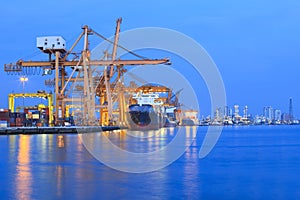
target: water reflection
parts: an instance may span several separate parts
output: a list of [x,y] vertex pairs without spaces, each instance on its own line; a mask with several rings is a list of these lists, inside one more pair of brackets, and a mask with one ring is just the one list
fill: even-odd
[[32,173],[30,165],[30,136],[24,135],[20,135],[19,140],[19,150],[17,158],[17,162],[16,179],[15,181],[16,185],[16,199],[31,199],[32,189]]
[[[107,167],[90,155],[82,144],[77,135],[28,135],[0,136],[0,143],[3,151],[1,159],[0,176],[3,188],[0,193],[0,199],[142,199],[146,198],[161,199],[240,199],[246,195],[246,199],[268,199],[271,193],[281,192],[277,199],[299,199],[299,174],[290,172],[297,171],[300,165],[299,157],[300,147],[299,127],[293,127],[293,131],[287,133],[284,128],[278,128],[274,130],[263,129],[259,132],[255,131],[249,132],[254,127],[250,127],[241,133],[233,128],[227,130],[212,154],[204,159],[199,160],[198,153],[207,129],[199,127],[197,138],[190,147],[186,140],[192,141],[196,133],[195,127],[184,127],[184,137],[180,137],[180,142],[175,145],[175,149],[182,144],[187,148],[183,156],[167,167],[150,173],[138,174],[124,173]],[[140,139],[127,135],[127,131],[120,131],[92,134],[88,137],[90,144],[96,146],[103,145],[104,156],[113,156],[105,145],[112,141],[119,146],[128,150],[137,149],[139,145],[141,152],[154,149],[162,144],[170,144],[170,140],[177,136],[177,128],[167,128],[160,134],[155,134],[150,138],[145,137]],[[142,165],[146,163],[151,166],[162,160],[167,158],[169,152],[151,158],[141,157],[140,163],[133,163]],[[115,155],[115,163],[121,165],[131,160],[128,156]]]
[[184,128],[178,128],[175,130],[166,128],[154,131],[132,131],[128,130],[99,133],[94,133],[80,134],[83,143],[90,153],[104,164],[119,170],[128,172],[135,169],[142,173],[144,169],[152,171],[168,165],[177,160],[180,156],[184,154],[187,148],[189,147],[196,136],[197,128],[189,127]]
[[[64,168],[61,164],[57,166],[56,167],[56,192],[58,197],[61,197],[63,192],[62,190],[63,186],[64,172]],[[57,146],[61,153],[60,154],[64,155],[65,153],[65,135],[57,135],[56,138],[56,142]],[[66,156],[65,156],[61,158],[60,157],[60,161],[62,161],[62,163],[66,161]]]
[[61,165],[60,165],[56,167],[56,186],[57,196],[61,197],[62,195],[62,188],[64,173],[63,175],[64,169]]
[[187,148],[186,150],[185,157],[191,157],[196,158],[197,156],[196,148],[192,148],[196,146],[197,146],[197,140],[195,139],[196,137],[197,131],[197,127],[193,126],[186,126],[185,128],[186,134],[186,138],[190,138],[186,140],[186,147],[190,147],[191,145],[191,148]]
[[[183,157],[187,160],[192,160],[196,162],[189,162],[189,164],[187,164],[183,165],[184,169],[184,173],[182,183],[183,181],[184,189],[184,195],[190,199],[198,199],[200,195],[200,191],[197,191],[198,184],[201,184],[201,180],[197,180],[197,179],[199,172],[198,151],[196,147],[197,143],[196,139],[195,139],[192,144],[191,146],[189,142],[185,145],[190,148],[186,148],[186,152]],[[186,137],[189,138],[195,138],[197,133],[197,128],[194,126],[187,126],[186,129]]]
[[15,156],[18,150],[18,147],[19,143],[18,145],[19,140],[18,142],[17,137],[16,135],[13,135],[9,136],[9,162],[15,162],[16,159]]
[[60,148],[64,148],[65,146],[65,141],[64,140],[65,136],[61,135],[58,135],[57,138],[57,147]]
[[[15,186],[13,192],[13,198],[20,199],[30,199],[38,197],[41,199],[49,198],[54,199],[74,199],[74,197],[81,199],[87,198],[88,199],[96,198],[95,194],[106,193],[109,191],[106,197],[120,198],[124,195],[130,197],[130,193],[134,193],[134,189],[125,187],[137,178],[136,182],[146,192],[150,190],[158,192],[164,197],[168,198],[168,179],[170,178],[166,169],[152,173],[146,174],[147,180],[138,176],[133,177],[132,174],[123,173],[107,167],[93,157],[86,149],[77,135],[63,135],[57,134],[49,135],[46,134],[42,135],[31,135],[9,136],[9,160],[14,164],[12,171],[14,176],[10,183]],[[112,143],[118,147],[127,151],[139,152],[139,153],[156,151],[172,143],[172,139],[178,135],[176,128],[167,128],[160,131],[151,131],[148,136],[146,132],[135,133],[135,138],[125,130],[89,134],[88,141],[95,149],[101,151],[103,156],[107,157],[114,156],[116,164],[125,166],[129,169],[138,165],[142,167],[146,165],[153,166],[160,162],[166,162],[170,161],[169,156],[172,152],[167,151],[151,157],[142,156],[137,162],[132,162],[130,157],[110,152],[110,147],[108,144]],[[184,132],[179,143],[175,143],[175,150],[182,145],[186,148],[190,143],[192,137],[195,136],[195,129],[188,127],[188,129],[184,128],[184,130],[189,132],[188,135]],[[193,171],[195,166],[182,166],[180,178],[187,187],[191,187],[190,183],[184,183],[185,180],[189,180]],[[190,159],[194,153],[197,157],[197,152],[193,150],[185,154],[182,158]],[[148,184],[147,189],[143,186],[145,182]],[[115,188],[113,193],[110,189]],[[191,191],[188,188],[187,193]]]

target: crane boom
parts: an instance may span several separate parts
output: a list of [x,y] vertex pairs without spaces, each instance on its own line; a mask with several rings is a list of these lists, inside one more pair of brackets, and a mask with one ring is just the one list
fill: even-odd
[[[166,59],[159,59],[139,60],[95,60],[87,61],[87,65],[92,66],[114,66],[118,65],[122,66],[145,65],[169,64],[169,59],[165,58]],[[3,69],[7,72],[8,71],[22,71],[22,67],[55,67],[55,61],[26,61],[20,60],[13,64],[5,64]],[[84,62],[80,61],[78,65],[78,62],[79,61],[59,61],[59,65],[62,66],[75,66],[77,65],[82,66]]]

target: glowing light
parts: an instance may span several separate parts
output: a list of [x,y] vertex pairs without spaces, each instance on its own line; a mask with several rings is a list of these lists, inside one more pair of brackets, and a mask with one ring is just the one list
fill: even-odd
[[28,81],[28,78],[26,77],[20,77],[20,81],[23,83]]
[[29,81],[28,80],[28,78],[24,76],[20,77],[19,81],[20,80],[22,84],[22,89],[24,94],[24,90],[25,82]]

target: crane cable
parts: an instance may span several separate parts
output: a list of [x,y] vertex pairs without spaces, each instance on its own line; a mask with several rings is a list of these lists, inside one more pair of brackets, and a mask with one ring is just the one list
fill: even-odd
[[[144,60],[149,60],[149,59],[143,56],[141,56],[124,47],[121,45],[117,44],[118,47],[122,49],[135,56]],[[102,35],[98,33],[93,30],[92,30],[94,34],[95,34],[99,37],[108,42],[112,44],[113,44],[115,43]]]
[[22,58],[25,59],[29,59],[38,55],[42,53],[40,50],[38,50],[36,51],[31,54],[24,57]]

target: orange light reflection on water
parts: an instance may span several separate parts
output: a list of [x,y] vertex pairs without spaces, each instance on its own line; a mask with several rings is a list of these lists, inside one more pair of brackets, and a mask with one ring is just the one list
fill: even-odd
[[[64,174],[64,169],[61,165],[57,165],[56,168],[56,180],[57,196],[60,197],[61,197],[63,192],[62,190]],[[65,136],[63,135],[58,135],[56,136],[57,148],[61,149],[65,149]],[[66,160],[61,160],[64,161]]]
[[19,150],[17,160],[16,179],[15,184],[16,182],[16,199],[31,199],[32,189],[32,174],[30,164],[30,136],[24,135],[20,135],[19,140]]

